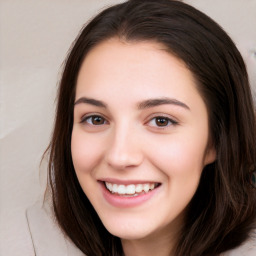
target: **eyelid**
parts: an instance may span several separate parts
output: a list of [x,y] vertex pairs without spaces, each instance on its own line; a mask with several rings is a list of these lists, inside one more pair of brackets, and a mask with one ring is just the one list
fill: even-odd
[[[157,113],[155,114],[150,116],[145,123],[147,125],[154,128],[159,129],[167,129],[171,126],[175,126],[179,124],[179,122],[174,118],[169,115],[161,113]],[[169,124],[161,127],[161,126],[154,125],[154,126],[148,124],[155,119],[158,118],[162,118],[166,119],[171,123]]]
[[[157,129],[166,129],[170,127],[171,126],[175,126],[179,124],[179,121],[175,118],[167,114],[160,113],[156,113],[149,116],[144,124]],[[101,113],[93,112],[85,114],[81,117],[80,122],[81,124],[85,124],[93,126],[100,126],[104,125],[109,124],[109,121],[107,117]],[[149,123],[155,119],[157,118],[163,118],[168,120],[169,122],[169,124],[165,126],[149,125]],[[94,125],[87,122],[85,121],[88,120],[90,118],[97,116],[100,117],[104,119],[104,123],[100,125]]]
[[[87,120],[90,118],[97,116],[103,118],[106,123],[109,124],[109,123],[108,119],[102,114],[93,112],[92,113],[88,113],[82,116],[80,120],[81,125],[82,124],[86,123],[86,119]],[[87,123],[89,125],[93,125],[88,123]]]

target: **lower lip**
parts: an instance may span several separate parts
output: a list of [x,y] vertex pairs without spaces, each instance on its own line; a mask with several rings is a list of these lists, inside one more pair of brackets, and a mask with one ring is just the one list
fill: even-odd
[[103,195],[107,202],[112,205],[116,207],[122,208],[133,207],[138,206],[144,203],[153,197],[158,191],[160,186],[146,193],[136,196],[119,196],[121,195],[111,193],[105,186],[106,185],[102,182],[100,182],[102,189]]

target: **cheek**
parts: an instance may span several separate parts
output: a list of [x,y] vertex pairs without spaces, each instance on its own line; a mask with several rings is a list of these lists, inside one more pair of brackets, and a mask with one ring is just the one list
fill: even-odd
[[71,151],[73,163],[76,175],[80,184],[80,185],[88,199],[92,202],[96,202],[100,200],[99,195],[100,194],[94,193],[95,189],[95,171],[98,164],[101,160],[103,155],[102,143],[98,138],[98,140],[93,136],[87,134],[80,129],[73,129],[71,140]]
[[182,175],[186,173],[201,172],[203,168],[204,157],[205,153],[205,146],[183,137],[184,138],[174,138],[170,143],[167,139],[165,142],[156,144],[154,147],[149,148],[150,153],[152,157],[151,158],[155,165],[157,165],[161,169],[165,171],[168,176],[171,175]]
[[203,161],[204,157],[204,144],[196,144],[195,141],[189,141],[186,137],[180,138],[177,137],[177,140],[171,142],[173,143],[167,143],[163,145],[152,153],[152,162],[165,176],[168,181],[165,188],[169,197],[169,199],[171,210],[174,206],[177,211],[182,211],[190,201],[194,195],[197,189],[200,179],[202,171],[204,167]]
[[86,136],[86,134],[79,130],[74,129],[72,133],[71,142],[71,151],[73,163],[75,170],[77,174],[82,173],[86,173],[91,172],[96,164],[100,159],[100,157],[102,154],[102,143],[98,140],[92,139],[92,136]]
[[193,195],[196,190],[198,186],[202,171],[204,167],[204,162],[205,148],[207,143],[207,139],[200,143],[195,137],[192,139],[184,134],[181,136],[177,135],[169,140],[162,141],[162,143],[155,144],[154,149],[147,153],[151,155],[151,163],[164,174],[169,181],[168,183],[168,189],[172,195],[179,195],[179,198],[185,198],[189,199]]

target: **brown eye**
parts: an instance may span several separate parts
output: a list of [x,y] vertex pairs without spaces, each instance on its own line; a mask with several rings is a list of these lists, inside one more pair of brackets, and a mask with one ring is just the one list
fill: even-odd
[[170,120],[168,118],[162,117],[157,117],[155,120],[156,125],[159,126],[167,126],[169,124]]
[[103,118],[99,116],[93,116],[92,119],[92,124],[96,125],[100,125],[104,124],[105,121],[104,118]]
[[149,127],[150,126],[153,127],[166,128],[164,127],[174,126],[178,124],[178,122],[171,119],[167,117],[163,116],[158,116],[153,118],[148,122]]
[[102,125],[106,123],[105,117],[104,119],[102,116],[92,115],[94,116],[89,116],[83,119],[82,122],[83,123],[87,123],[93,125]]

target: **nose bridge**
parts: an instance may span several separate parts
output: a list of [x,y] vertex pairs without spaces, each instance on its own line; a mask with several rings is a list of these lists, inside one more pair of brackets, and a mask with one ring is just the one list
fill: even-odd
[[127,122],[123,122],[113,127],[112,133],[110,137],[111,139],[109,142],[108,149],[106,155],[106,157],[108,164],[115,168],[119,169],[123,169],[127,167],[135,166],[140,164],[142,160],[142,152],[140,146],[138,142],[138,135],[135,130],[133,126],[129,125]]

